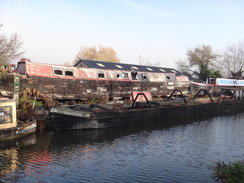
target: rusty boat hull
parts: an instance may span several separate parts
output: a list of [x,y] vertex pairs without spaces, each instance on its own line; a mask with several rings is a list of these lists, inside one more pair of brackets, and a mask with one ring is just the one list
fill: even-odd
[[94,129],[115,127],[126,126],[138,125],[148,123],[171,123],[174,121],[189,119],[197,119],[219,115],[226,114],[233,112],[244,111],[244,100],[237,100],[235,101],[226,101],[209,103],[188,105],[182,105],[160,106],[153,106],[152,108],[146,107],[130,109],[131,108],[126,108],[114,110],[99,110],[89,111],[82,109],[78,109],[58,107],[52,108],[50,111],[50,123],[55,130],[59,130],[86,129]]

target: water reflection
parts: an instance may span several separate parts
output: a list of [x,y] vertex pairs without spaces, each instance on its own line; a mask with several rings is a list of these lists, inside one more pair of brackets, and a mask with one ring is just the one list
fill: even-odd
[[18,154],[17,149],[15,148],[8,148],[10,149],[0,150],[1,164],[1,175],[5,175],[11,173],[11,172],[15,172],[17,169],[18,164],[19,162],[17,154]]
[[7,141],[0,142],[0,148],[1,146],[0,153],[0,182],[15,182],[17,178],[17,173],[20,167],[21,159],[20,161],[21,156],[20,158],[19,148],[25,146],[31,146],[37,142],[36,136],[35,134],[19,140]]
[[215,182],[211,177],[212,172],[210,168],[218,160],[230,161],[234,158],[243,158],[244,138],[244,113],[234,115],[218,117],[206,120],[182,122],[173,124],[167,123],[163,125],[158,124],[124,128],[116,128],[88,131],[61,131],[38,134],[36,143],[31,145],[22,145],[18,144],[1,150],[0,154],[1,158],[0,163],[1,172],[0,177],[0,182],[89,182]]

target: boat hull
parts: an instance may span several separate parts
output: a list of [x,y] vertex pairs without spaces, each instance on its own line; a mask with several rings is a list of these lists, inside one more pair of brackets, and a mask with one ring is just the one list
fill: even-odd
[[[147,123],[170,123],[176,120],[193,119],[197,119],[205,117],[210,117],[216,115],[225,114],[244,110],[244,101],[225,101],[223,102],[218,102],[202,104],[188,105],[161,107],[150,108],[134,109],[115,111],[100,111],[88,112],[89,116],[79,116],[79,112],[77,109],[74,113],[74,109],[65,109],[65,113],[63,109],[51,109],[50,114],[50,122],[55,130],[66,129],[94,129],[125,126],[144,124]],[[75,112],[78,115],[74,115]]]
[[0,141],[11,140],[12,140],[24,137],[31,134],[34,134],[36,131],[37,124],[36,121],[32,121],[27,123],[18,124],[18,126],[14,128],[4,129],[0,130]]

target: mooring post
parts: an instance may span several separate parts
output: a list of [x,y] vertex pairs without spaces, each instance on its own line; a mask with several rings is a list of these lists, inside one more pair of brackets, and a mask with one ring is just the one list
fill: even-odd
[[19,75],[18,74],[14,74],[14,91],[13,98],[16,102],[16,106],[18,110],[19,107],[19,97],[20,83]]

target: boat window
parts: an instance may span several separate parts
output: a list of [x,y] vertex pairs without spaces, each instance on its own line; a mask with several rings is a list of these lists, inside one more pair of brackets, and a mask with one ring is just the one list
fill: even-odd
[[165,70],[163,69],[159,69],[160,71],[165,72]]
[[176,76],[173,74],[166,74],[165,77],[166,75],[167,82],[174,82],[176,80]]
[[150,68],[146,68],[148,69],[147,70],[152,71],[154,70]]
[[13,115],[12,117],[13,109],[13,103],[12,105],[10,104],[6,105],[8,104],[1,106],[0,107],[0,124],[2,129],[2,125],[3,123],[3,128],[5,128],[4,126],[6,125],[4,124],[11,123],[13,124]]
[[100,71],[99,70],[98,77],[99,78],[105,78],[105,76],[104,72]]
[[57,75],[63,75],[63,71],[60,69],[54,69],[54,74]]
[[210,80],[210,84],[215,84],[215,78],[211,78]]
[[73,71],[67,70],[65,72],[66,77],[67,76],[73,76]]
[[143,74],[141,75],[142,77],[143,82],[144,81],[148,81],[148,74]]
[[120,77],[121,73],[116,73],[116,78],[119,79],[120,79]]
[[139,79],[138,76],[137,72],[131,72],[132,81],[133,80],[138,80]]
[[123,73],[124,79],[129,79],[128,73]]
[[129,79],[128,73],[117,73],[117,79]]
[[177,71],[173,70],[171,70],[172,72],[177,73]]

